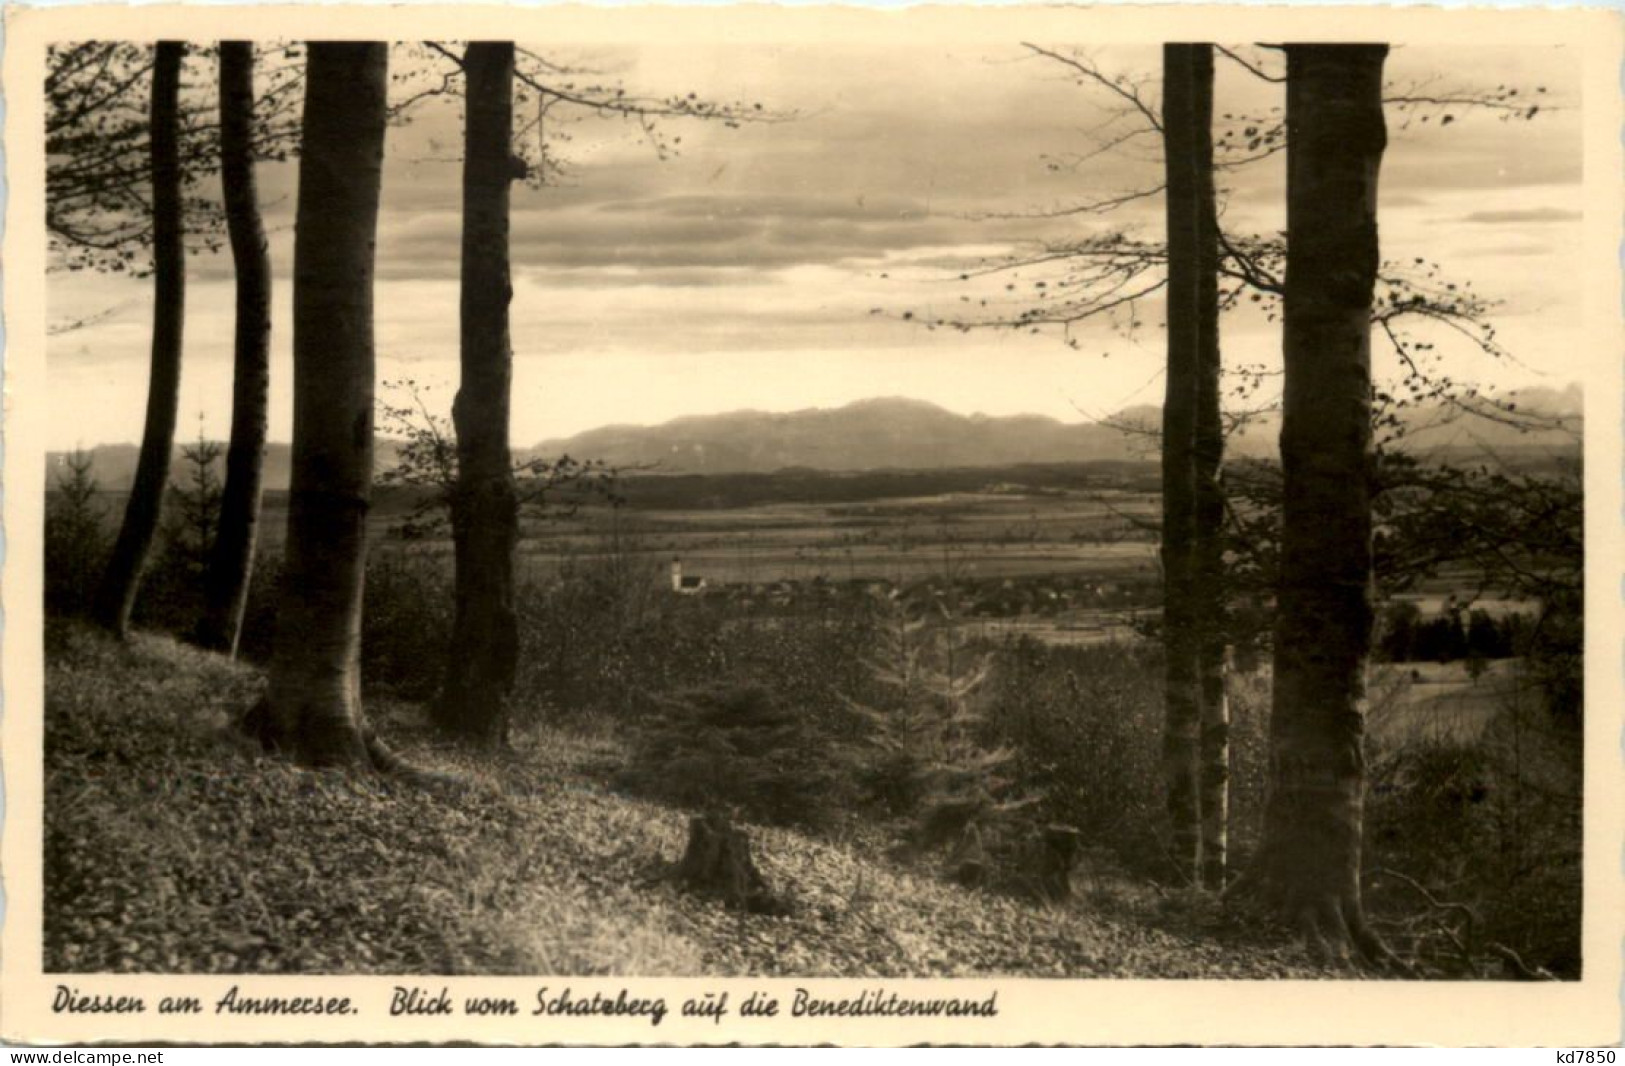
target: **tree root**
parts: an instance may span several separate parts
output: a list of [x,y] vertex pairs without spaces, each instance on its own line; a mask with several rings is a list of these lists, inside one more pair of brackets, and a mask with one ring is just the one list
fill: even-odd
[[1274,883],[1263,869],[1264,864],[1255,862],[1224,890],[1220,897],[1226,906],[1241,908],[1280,921],[1300,934],[1307,952],[1319,963],[1375,975],[1417,977],[1415,968],[1391,950],[1370,926],[1359,901],[1330,892],[1306,896]]
[[1297,924],[1312,955],[1322,962],[1386,975],[1415,976],[1415,970],[1391,950],[1371,928],[1364,918],[1363,909],[1342,898],[1328,894],[1302,903],[1297,913]]
[[[473,782],[460,775],[422,769],[410,763],[387,745],[370,725],[362,725],[359,744],[364,757],[361,767],[388,777],[398,779],[419,787],[455,792],[467,789]],[[275,754],[287,754],[286,747],[273,726],[269,697],[264,694],[237,719],[236,726],[239,731],[258,743],[263,752]]]
[[1470,974],[1477,977],[1478,969],[1476,962],[1476,932],[1480,923],[1473,909],[1464,904],[1438,898],[1424,885],[1402,872],[1388,868],[1380,868],[1372,872],[1374,877],[1389,879],[1410,889],[1422,898],[1434,912],[1443,915],[1456,915],[1462,919],[1462,930],[1460,936],[1445,922],[1441,921],[1438,928],[1450,940],[1456,951],[1460,965]]
[[1498,942],[1491,942],[1487,948],[1501,960],[1512,979],[1520,981],[1554,981],[1558,979],[1550,972],[1542,967],[1530,967],[1515,950]]
[[419,787],[450,792],[462,792],[472,787],[472,781],[461,775],[424,769],[411,764],[387,745],[369,725],[363,729],[363,738],[368,756],[374,770],[382,774],[402,780]]
[[1475,978],[1483,973],[1480,963],[1486,955],[1499,961],[1506,978],[1519,981],[1545,981],[1558,979],[1542,967],[1530,967],[1515,950],[1500,942],[1493,941],[1483,944],[1481,954],[1478,932],[1482,924],[1473,908],[1463,903],[1440,898],[1419,881],[1397,870],[1383,868],[1373,871],[1374,875],[1390,879],[1410,889],[1427,903],[1433,914],[1457,916],[1461,921],[1460,935],[1442,920],[1438,927],[1455,949],[1460,966]]

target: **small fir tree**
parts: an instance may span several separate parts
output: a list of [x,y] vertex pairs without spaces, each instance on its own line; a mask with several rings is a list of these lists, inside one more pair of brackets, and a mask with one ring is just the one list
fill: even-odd
[[62,459],[64,469],[57,473],[55,491],[48,500],[45,523],[45,543],[46,605],[52,612],[79,615],[89,609],[108,545],[103,512],[98,497],[100,489],[93,472],[93,457],[81,449]]
[[872,726],[871,742],[877,754],[874,777],[883,800],[896,812],[909,817],[912,844],[928,849],[950,845],[955,875],[964,882],[979,882],[986,878],[997,857],[1011,848],[1023,826],[1019,815],[1040,797],[1022,794],[1008,774],[1015,754],[1011,749],[987,744],[983,706],[977,695],[988,678],[991,658],[967,648],[946,608],[938,607],[939,620],[911,615],[896,597],[885,600],[882,623],[877,627],[876,654],[867,663],[875,681],[890,696],[879,706],[852,704]]

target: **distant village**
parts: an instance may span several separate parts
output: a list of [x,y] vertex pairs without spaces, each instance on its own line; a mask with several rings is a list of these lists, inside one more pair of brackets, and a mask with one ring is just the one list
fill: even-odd
[[840,580],[822,574],[803,579],[783,578],[760,582],[716,582],[685,568],[681,558],[672,558],[669,571],[670,591],[675,595],[701,597],[746,610],[795,611],[821,603],[833,603],[858,597],[876,600],[896,600],[912,610],[942,610],[956,617],[988,619],[1059,618],[1072,612],[1156,607],[1159,585],[1154,573],[1109,580],[1086,574],[1072,575],[1040,574],[987,578],[930,576],[903,583],[879,576]]

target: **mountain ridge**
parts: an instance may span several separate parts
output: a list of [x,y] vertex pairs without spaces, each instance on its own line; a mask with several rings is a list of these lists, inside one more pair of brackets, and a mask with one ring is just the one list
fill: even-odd
[[[1151,404],[1135,405],[1097,422],[1068,423],[1044,414],[961,415],[927,401],[893,396],[868,398],[833,408],[811,407],[785,412],[744,409],[704,415],[687,415],[655,425],[611,424],[515,450],[518,462],[564,455],[649,474],[769,473],[792,469],[847,473],[868,470],[923,470],[1028,464],[1144,461],[1153,458],[1161,408]],[[1467,417],[1442,407],[1411,409],[1406,418],[1406,449],[1423,454],[1452,455],[1479,449],[1506,453],[1576,450],[1581,409],[1578,385],[1562,389],[1526,389],[1514,394],[1518,408],[1558,420],[1565,428],[1523,432],[1489,419]],[[102,489],[122,491],[132,483],[138,446],[122,443],[91,448],[95,475]],[[1228,457],[1262,458],[1274,455],[1280,416],[1271,413],[1245,425],[1227,441]],[[289,445],[274,443],[267,448],[264,482],[268,490],[286,489],[291,469]],[[400,442],[380,437],[374,461],[379,472],[392,467]],[[53,482],[67,470],[68,452],[48,453],[48,478]],[[171,479],[179,483],[187,475],[177,446]]]

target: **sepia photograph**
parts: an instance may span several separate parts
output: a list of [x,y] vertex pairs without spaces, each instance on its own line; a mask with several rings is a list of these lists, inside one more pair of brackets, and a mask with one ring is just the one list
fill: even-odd
[[253,1023],[291,1039],[498,1039],[639,1041],[888,1042],[865,1024],[934,1026],[957,1042],[1088,1041],[1090,997],[1212,994],[1211,1003],[1370,994],[1396,1005],[1461,994],[1515,1034],[1562,1015],[1619,1036],[1619,644],[1618,591],[1619,23],[1586,12],[1206,11],[424,8],[8,10],[6,542],[7,1038],[180,1032],[204,1042]]

